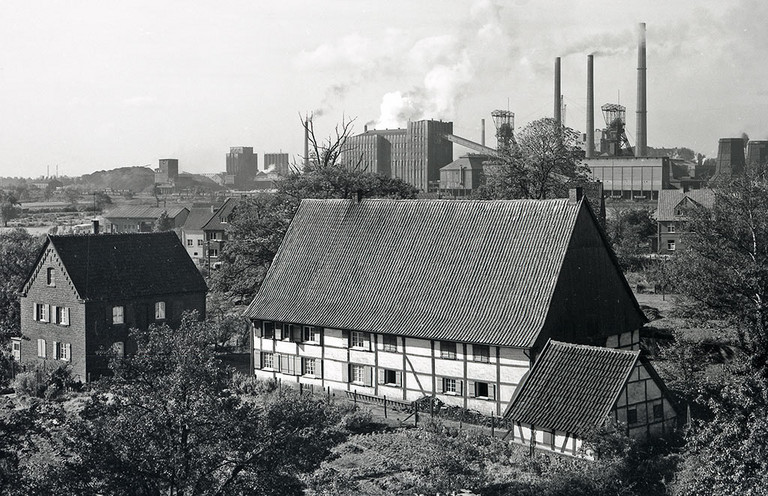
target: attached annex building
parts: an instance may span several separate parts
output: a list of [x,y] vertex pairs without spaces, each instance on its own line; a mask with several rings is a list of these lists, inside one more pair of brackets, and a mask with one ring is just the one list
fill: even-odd
[[103,352],[111,351],[119,355],[136,351],[129,337],[130,328],[146,329],[152,323],[177,325],[184,311],[196,310],[201,319],[205,317],[207,285],[176,234],[170,232],[48,236],[33,268],[21,290],[21,339],[17,339],[20,361],[25,365],[43,364],[52,368],[67,362],[71,365],[73,375],[85,381],[107,372],[108,358]]
[[603,346],[609,342],[617,348],[637,349],[644,317],[585,198],[578,199],[486,201],[436,200],[303,200],[258,293],[244,314],[254,322],[252,363],[255,376],[410,401],[433,395],[445,403],[501,416],[548,339]]

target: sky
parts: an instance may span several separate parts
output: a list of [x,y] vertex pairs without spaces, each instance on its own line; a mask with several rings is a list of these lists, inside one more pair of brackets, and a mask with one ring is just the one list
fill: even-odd
[[[0,176],[41,177],[48,172],[71,176],[136,164],[156,167],[160,158],[177,158],[182,172],[223,172],[229,146],[252,146],[259,155],[283,151],[296,160],[303,151],[302,115],[312,112],[318,137],[328,136],[342,119],[354,119],[355,129],[404,127],[408,119],[438,119],[454,121],[454,134],[480,142],[481,119],[486,119],[487,144],[494,145],[491,111],[501,109],[514,111],[516,129],[535,119],[552,116],[554,58],[561,56],[566,125],[584,132],[586,109],[586,55],[595,53],[595,123],[602,128],[599,105],[618,102],[627,107],[627,133],[634,144],[635,130],[638,23],[647,22],[648,144],[655,147],[684,146],[715,157],[718,138],[747,134],[753,139],[768,139],[768,30],[764,29],[768,3],[761,0],[653,0],[644,2],[524,0],[279,0],[183,0],[3,0],[0,4]],[[454,145],[456,157],[468,150]]]

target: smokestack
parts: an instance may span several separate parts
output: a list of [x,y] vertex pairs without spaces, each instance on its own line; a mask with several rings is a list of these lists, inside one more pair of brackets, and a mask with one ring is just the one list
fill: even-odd
[[486,135],[485,128],[485,119],[481,119],[481,143],[484,147],[485,145],[485,139]]
[[742,175],[745,167],[744,144],[743,138],[720,138],[718,145],[718,152],[716,166],[716,171],[714,177],[720,179],[729,179],[733,177]]
[[595,141],[594,136],[595,125],[594,124],[594,78],[593,55],[591,54],[587,56],[587,95],[586,132],[586,158],[593,158],[595,150],[594,145]]
[[637,143],[635,156],[642,157],[647,155],[647,118],[646,85],[646,23],[640,23],[639,27],[638,50],[637,89],[637,105],[636,136]]
[[304,127],[305,131],[304,136],[304,168],[308,167],[309,163],[309,121],[308,117],[305,117]]
[[748,142],[747,149],[747,155],[746,160],[747,164],[764,164],[768,163],[768,141],[762,140],[752,140]]
[[556,56],[554,71],[555,69],[554,80],[554,118],[557,124],[561,124],[561,72],[560,68],[561,58]]

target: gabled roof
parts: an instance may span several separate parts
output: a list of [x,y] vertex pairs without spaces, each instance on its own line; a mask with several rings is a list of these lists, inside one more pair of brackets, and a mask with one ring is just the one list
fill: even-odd
[[226,200],[213,216],[211,216],[207,222],[202,225],[202,229],[206,231],[212,230],[215,231],[222,231],[226,229],[227,223],[221,221],[226,218],[232,213],[238,202],[238,200],[234,198],[227,198]]
[[586,204],[565,199],[547,200],[499,200],[495,201],[421,200],[303,200],[258,293],[244,314],[250,318],[409,336],[421,338],[528,348],[533,346],[543,328],[577,217]]
[[156,219],[166,210],[169,218],[174,218],[188,208],[181,206],[174,206],[167,208],[138,205],[127,205],[113,208],[104,214],[105,219],[116,218]]
[[550,340],[517,390],[506,411],[505,418],[544,429],[550,429],[582,436],[587,435],[605,421],[627,381],[639,357],[640,352],[565,343]]
[[211,208],[193,207],[190,211],[189,215],[186,219],[183,228],[187,231],[200,231],[206,223],[210,221],[215,214]]
[[715,199],[713,190],[706,188],[684,192],[681,190],[661,190],[659,193],[656,217],[657,221],[668,221],[681,220],[681,216],[675,215],[675,210],[680,203],[688,199],[701,206],[707,208],[711,208],[714,204]]
[[478,170],[483,170],[483,163],[488,161],[492,158],[488,155],[474,154],[467,154],[442,167],[440,170],[459,170],[463,169]]
[[[81,299],[88,300],[121,300],[154,295],[208,291],[205,281],[174,231],[167,232],[48,236],[38,258],[38,263],[50,244],[56,252]],[[31,275],[24,284],[24,292],[30,281]]]

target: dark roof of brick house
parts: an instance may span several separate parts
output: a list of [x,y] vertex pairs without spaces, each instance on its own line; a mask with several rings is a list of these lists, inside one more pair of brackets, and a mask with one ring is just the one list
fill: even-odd
[[[49,245],[53,246],[78,294],[83,300],[120,300],[146,296],[207,291],[206,283],[175,233],[169,231],[153,233],[122,233],[116,234],[48,236],[39,256],[38,261]],[[25,283],[25,289],[30,279]]]
[[585,203],[558,199],[552,200],[500,200],[496,201],[420,200],[303,200],[260,289],[245,313],[250,318],[409,336],[417,338],[458,341],[525,348],[532,347],[542,331],[580,210],[589,210]]
[[518,388],[505,413],[505,418],[544,429],[549,429],[584,436],[603,424],[624,387],[639,357],[640,352],[566,343],[550,340]]
[[675,208],[687,198],[696,204],[710,209],[714,204],[715,199],[713,189],[704,188],[685,192],[681,190],[661,190],[659,193],[656,217],[657,221],[667,221],[684,220],[684,216],[675,215]]
[[238,199],[232,198],[227,198],[220,208],[209,219],[206,223],[202,225],[202,230],[207,231],[224,231],[228,223],[227,219],[232,213],[238,202]]
[[205,208],[199,207],[194,207],[190,209],[190,213],[185,222],[183,228],[187,231],[201,231],[206,223],[208,223],[215,214],[210,207]]

